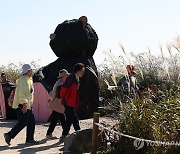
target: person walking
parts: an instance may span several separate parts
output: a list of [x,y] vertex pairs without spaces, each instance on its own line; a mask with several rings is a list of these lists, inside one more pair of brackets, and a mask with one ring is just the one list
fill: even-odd
[[78,63],[74,66],[73,71],[74,72],[70,75],[62,86],[60,93],[61,98],[62,98],[65,105],[65,110],[66,120],[65,129],[63,132],[60,140],[63,140],[68,134],[70,130],[72,123],[75,130],[76,131],[80,130],[79,119],[77,113],[78,106],[79,102],[80,94],[79,90],[80,84],[80,80],[79,78],[83,76],[85,72],[85,68],[84,64],[80,63]]
[[32,77],[33,73],[31,66],[28,64],[24,64],[22,67],[22,75],[16,82],[17,86],[16,89],[13,104],[12,106],[15,110],[16,108],[16,113],[18,122],[17,123],[9,132],[4,134],[5,141],[9,146],[12,138],[13,140],[19,132],[25,127],[27,126],[26,141],[27,144],[38,144],[38,142],[34,140],[35,124],[35,120],[34,115],[32,110],[33,100],[33,91],[34,93]]
[[69,75],[68,71],[64,69],[63,69],[61,70],[60,70],[58,78],[59,78],[59,79],[55,84],[53,88],[53,90],[50,94],[51,96],[50,100],[49,100],[51,104],[55,103],[54,104],[56,105],[50,105],[51,106],[53,111],[52,112],[50,120],[50,124],[46,134],[46,137],[50,139],[51,137],[52,139],[52,134],[58,122],[58,120],[60,120],[63,131],[65,128],[65,122],[64,109],[64,105],[61,104],[60,97],[60,91],[61,87],[66,80],[66,79]]

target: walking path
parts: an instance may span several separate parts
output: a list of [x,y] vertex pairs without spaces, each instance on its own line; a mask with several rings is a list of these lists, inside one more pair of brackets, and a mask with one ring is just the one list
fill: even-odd
[[[36,154],[34,153],[43,154],[56,154],[63,153],[63,151],[64,143],[60,143],[59,140],[60,135],[61,137],[62,129],[60,125],[56,126],[55,130],[53,134],[56,138],[55,138],[51,140],[47,140],[45,136],[49,125],[48,123],[43,123],[36,124],[35,139],[36,140],[40,141],[40,144],[38,145],[26,145],[25,142],[25,134],[26,130],[24,128],[16,137],[16,138],[11,141],[11,145],[10,147],[8,146],[7,145],[4,140],[3,134],[9,131],[16,123],[16,121],[14,120],[4,120],[0,119],[0,154]],[[85,120],[81,120],[80,123],[81,128],[84,129],[92,128],[93,124],[93,119],[89,119]],[[74,131],[72,126],[71,129],[70,133]],[[102,117],[100,121],[105,120]],[[108,123],[113,121],[109,120]]]
[[[40,142],[40,144],[31,146],[32,145],[26,145],[25,142],[25,134],[26,130],[24,128],[16,137],[16,138],[11,141],[11,145],[10,147],[8,146],[7,145],[4,140],[3,134],[7,132],[15,125],[16,121],[12,120],[0,120],[0,154],[19,154],[17,153],[24,154],[32,154],[36,153],[51,154],[62,153],[64,144],[59,142],[59,138],[61,134],[62,130],[61,126],[60,125],[56,126],[55,130],[53,134],[56,138],[55,138],[51,140],[47,140],[45,136],[48,128],[49,123],[41,124],[37,124],[36,127],[35,136],[35,140],[41,141]],[[91,128],[92,126],[93,120],[91,119],[86,120],[80,121],[81,128]],[[72,132],[75,130],[71,129],[71,133]]]

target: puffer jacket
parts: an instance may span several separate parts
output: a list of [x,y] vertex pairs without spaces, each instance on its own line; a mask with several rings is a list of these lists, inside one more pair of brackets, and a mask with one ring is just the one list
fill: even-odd
[[64,100],[65,100],[67,106],[76,108],[77,110],[78,108],[79,100],[80,96],[79,87],[80,86],[76,78],[76,76],[74,72],[73,74],[72,74],[67,78],[65,82],[62,86],[60,92],[60,97]]

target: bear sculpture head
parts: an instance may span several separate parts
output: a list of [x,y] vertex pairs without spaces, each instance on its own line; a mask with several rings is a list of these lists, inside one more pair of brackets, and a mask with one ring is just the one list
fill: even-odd
[[78,19],[68,20],[67,20],[57,26],[54,33],[50,35],[50,44],[51,48],[57,57],[64,57],[83,56],[93,56],[95,51],[97,47],[98,39],[98,37],[95,31],[88,22],[88,20],[86,16],[83,16]]

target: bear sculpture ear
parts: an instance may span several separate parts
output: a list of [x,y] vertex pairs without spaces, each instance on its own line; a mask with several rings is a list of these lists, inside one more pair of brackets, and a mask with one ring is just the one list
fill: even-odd
[[82,16],[78,19],[81,21],[82,21],[83,25],[83,30],[86,28],[88,20],[86,16]]
[[53,40],[54,40],[56,36],[57,35],[53,33],[51,34],[50,35],[50,39]]

